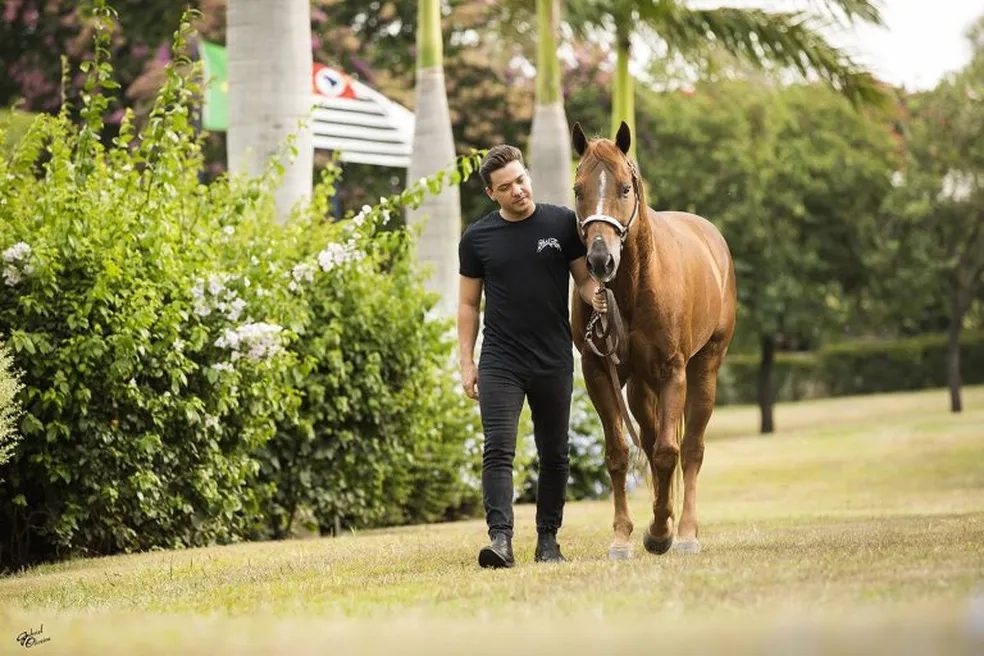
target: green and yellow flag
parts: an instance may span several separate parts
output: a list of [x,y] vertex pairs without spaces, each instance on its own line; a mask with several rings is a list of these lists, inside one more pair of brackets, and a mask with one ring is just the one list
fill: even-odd
[[227,51],[225,47],[217,44],[201,40],[201,58],[203,63],[205,83],[206,83],[202,121],[202,126],[205,130],[216,131],[226,131],[228,127],[228,78]]

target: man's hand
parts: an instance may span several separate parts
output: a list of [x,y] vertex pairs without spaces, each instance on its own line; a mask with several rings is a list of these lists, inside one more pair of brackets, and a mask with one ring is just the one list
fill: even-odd
[[599,286],[592,297],[591,303],[594,310],[599,313],[607,313],[607,297],[605,293],[605,289]]
[[469,362],[461,364],[461,381],[465,394],[470,398],[474,400],[478,400],[479,396],[477,381],[477,368],[473,362]]

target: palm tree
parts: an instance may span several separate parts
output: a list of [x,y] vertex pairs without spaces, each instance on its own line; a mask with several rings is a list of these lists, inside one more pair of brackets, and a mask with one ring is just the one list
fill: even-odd
[[256,175],[264,171],[271,157],[283,152],[288,135],[295,135],[296,156],[280,158],[286,172],[276,194],[277,214],[283,222],[296,201],[309,198],[312,186],[313,149],[311,128],[306,124],[312,105],[311,79],[312,63],[310,9],[309,0],[229,0],[227,14],[227,32],[229,91],[228,161],[230,170]]
[[529,149],[529,164],[534,179],[537,199],[550,203],[569,207],[573,205],[572,187],[570,134],[561,91],[560,69],[557,54],[557,37],[561,7],[561,0],[536,0],[538,38],[536,96],[534,114],[531,129]]
[[[455,154],[444,76],[440,0],[419,0],[418,7],[416,85],[415,90],[415,128],[411,161],[408,171],[408,184],[430,175],[450,165]],[[439,309],[451,314],[456,306],[457,290],[457,245],[461,232],[460,196],[457,186],[448,185],[438,196],[428,195],[419,208],[408,212],[408,224],[425,222],[418,246],[418,260],[432,269],[426,287],[441,294]]]
[[[811,21],[819,17],[802,12],[770,12],[759,9],[743,9],[727,7],[696,9],[687,7],[682,0],[571,0],[569,6],[570,23],[582,35],[593,29],[615,30],[616,72],[612,105],[612,135],[624,120],[634,133],[634,80],[629,71],[632,38],[635,34],[661,38],[671,53],[678,53],[688,60],[705,59],[714,52],[723,52],[758,67],[791,68],[804,75],[813,73],[856,101],[871,101],[881,96],[877,86],[870,74],[858,68],[846,54],[831,45],[812,26]],[[876,0],[822,0],[821,4],[830,17],[850,21],[858,20],[879,24],[881,19]]]

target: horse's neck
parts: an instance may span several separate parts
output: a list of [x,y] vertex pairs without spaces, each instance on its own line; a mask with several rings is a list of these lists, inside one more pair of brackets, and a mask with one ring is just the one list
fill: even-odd
[[643,286],[649,283],[649,278],[654,275],[652,259],[652,250],[653,228],[652,221],[647,210],[639,219],[638,223],[629,234],[624,245],[618,274],[611,286],[623,315],[628,320],[631,316],[631,311]]

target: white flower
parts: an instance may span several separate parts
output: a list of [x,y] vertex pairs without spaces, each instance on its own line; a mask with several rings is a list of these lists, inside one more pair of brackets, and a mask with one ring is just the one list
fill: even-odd
[[3,274],[4,280],[7,285],[12,287],[18,284],[22,279],[22,274],[15,268],[10,266],[4,267]]
[[208,291],[213,295],[219,295],[225,289],[223,276],[216,274],[209,275],[208,286]]
[[254,361],[258,361],[270,358],[283,350],[280,335],[283,329],[280,325],[259,322],[244,324],[234,329],[228,329],[216,340],[215,345],[220,348],[227,348],[231,350],[231,358],[234,362],[242,355]]
[[288,284],[288,289],[289,291],[294,292],[298,289],[298,285],[297,282],[292,280]]
[[234,234],[235,230],[233,226],[227,226],[229,225],[225,226],[224,226],[222,230],[225,235],[230,236]]
[[26,242],[18,242],[3,252],[2,256],[4,261],[10,263],[23,260],[30,256],[32,251],[31,247]]
[[316,268],[313,264],[304,262],[306,263],[300,263],[294,266],[291,272],[294,281],[299,282],[311,282],[313,281]]
[[318,255],[318,261],[323,271],[329,271],[336,266],[349,262],[356,261],[363,258],[365,254],[357,249],[354,242],[350,241],[345,244],[331,243],[322,251]]
[[231,321],[237,321],[241,315],[242,311],[246,306],[246,302],[242,298],[237,298],[231,302],[229,310],[226,316]]
[[228,372],[233,372],[234,368],[231,363],[227,362],[222,362],[211,365],[211,368],[217,371]]

